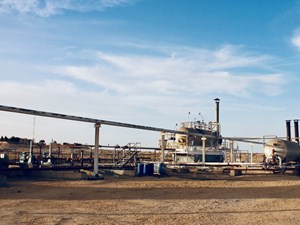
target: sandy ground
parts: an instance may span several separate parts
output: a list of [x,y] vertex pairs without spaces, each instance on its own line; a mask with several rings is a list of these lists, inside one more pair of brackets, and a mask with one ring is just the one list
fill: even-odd
[[245,175],[237,177],[230,177],[226,175],[217,175],[206,176],[199,175],[191,177],[124,177],[105,176],[105,180],[90,181],[84,180],[78,181],[19,179],[9,179],[6,187],[0,187],[0,224],[98,224],[300,224],[300,178],[290,174],[280,175]]

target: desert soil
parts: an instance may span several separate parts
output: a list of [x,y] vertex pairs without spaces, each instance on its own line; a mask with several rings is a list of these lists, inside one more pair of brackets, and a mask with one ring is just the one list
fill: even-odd
[[0,224],[84,224],[285,224],[300,224],[300,178],[290,174],[279,175],[270,174],[266,175],[244,175],[237,177],[230,177],[226,175],[199,175],[191,177],[132,177],[124,176],[120,177],[106,176],[104,180],[89,181],[85,180],[76,181],[33,179],[9,179],[6,186],[0,188]]

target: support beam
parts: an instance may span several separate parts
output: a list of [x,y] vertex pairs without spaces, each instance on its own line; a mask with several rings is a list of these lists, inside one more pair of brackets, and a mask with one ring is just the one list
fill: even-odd
[[205,147],[206,142],[205,144],[207,138],[205,137],[203,137],[201,138],[202,142],[202,162],[204,167],[205,163],[205,151],[206,145]]
[[165,147],[165,133],[163,130],[161,133],[161,157],[160,158],[162,163],[164,163],[165,159],[165,151],[164,153]]
[[230,162],[233,163],[234,161],[234,151],[233,147],[234,145],[234,141],[232,140],[230,140]]
[[251,152],[250,163],[253,164],[253,145],[254,144],[250,143],[251,148]]
[[95,126],[95,139],[94,156],[94,176],[96,177],[98,176],[98,172],[99,156],[99,141],[100,129],[101,125],[100,123],[96,123]]

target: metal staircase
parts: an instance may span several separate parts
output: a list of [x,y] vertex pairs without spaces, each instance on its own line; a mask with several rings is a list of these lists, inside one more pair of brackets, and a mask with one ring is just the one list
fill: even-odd
[[139,148],[141,144],[139,142],[137,143],[129,143],[125,146],[123,148],[123,157],[115,163],[116,166],[121,168],[125,166],[130,163],[132,163],[136,164],[136,157],[140,151],[138,148]]

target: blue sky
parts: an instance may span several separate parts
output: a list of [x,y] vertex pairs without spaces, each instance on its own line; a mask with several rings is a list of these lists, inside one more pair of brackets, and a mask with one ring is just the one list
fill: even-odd
[[[300,2],[295,0],[284,1],[278,0],[229,0],[225,1],[217,0],[78,0],[0,0],[0,78],[1,82],[0,97],[0,104],[46,111],[174,129],[176,123],[191,119],[201,119],[198,114],[201,113],[206,121],[215,121],[213,98],[220,97],[220,117],[223,136],[238,136],[261,137],[265,135],[285,136],[285,119],[298,119],[300,110],[298,102],[300,81],[298,76],[300,56]],[[0,131],[1,135],[26,137],[31,138],[71,142],[94,143],[94,125],[36,117],[34,130],[32,116],[13,114],[1,112]],[[159,134],[154,133],[102,126],[100,140],[101,144],[126,144],[130,142],[141,142],[143,146],[157,146]]]

